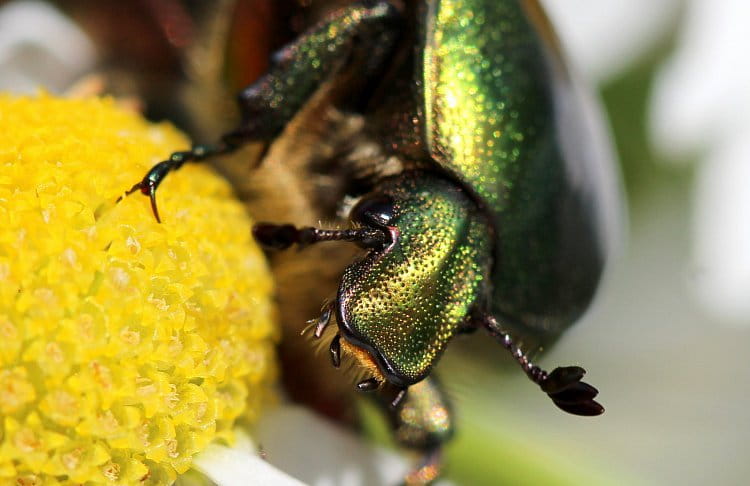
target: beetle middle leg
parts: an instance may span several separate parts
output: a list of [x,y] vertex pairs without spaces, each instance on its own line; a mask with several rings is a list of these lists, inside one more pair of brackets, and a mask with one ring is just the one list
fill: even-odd
[[403,482],[407,485],[424,485],[432,483],[440,476],[442,463],[442,446],[452,437],[454,432],[452,415],[450,405],[438,381],[432,377],[428,377],[422,381],[409,387],[408,390],[395,390],[395,394],[384,390],[377,396],[377,402],[389,418],[395,439],[400,446],[417,452],[421,457],[416,468],[409,472]]
[[213,157],[230,153],[251,142],[270,143],[279,136],[285,127],[325,82],[338,82],[345,85],[347,93],[357,93],[360,101],[367,97],[368,83],[383,67],[400,34],[400,13],[389,1],[366,1],[341,9],[274,55],[271,67],[267,73],[239,94],[238,102],[242,118],[239,126],[225,135],[215,145],[195,145],[191,150],[175,152],[167,159],[155,165],[142,179],[126,192],[126,196],[138,191],[150,198],[154,216],[159,220],[155,194],[158,187],[168,173],[178,169],[188,162],[200,162]]

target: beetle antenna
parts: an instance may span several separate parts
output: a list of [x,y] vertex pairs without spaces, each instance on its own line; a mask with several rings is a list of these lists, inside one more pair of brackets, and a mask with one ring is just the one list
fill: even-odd
[[533,363],[513,341],[510,335],[503,330],[494,316],[488,315],[483,317],[481,321],[484,328],[509,351],[530,379],[540,387],[553,401],[561,409],[572,414],[586,416],[593,416],[602,414],[605,410],[599,403],[593,400],[598,395],[598,390],[587,383],[580,381],[586,372],[583,368],[575,366],[559,367],[549,373]]
[[296,243],[301,249],[312,244],[327,241],[345,241],[358,243],[366,247],[382,247],[386,241],[386,234],[380,229],[368,227],[340,230],[328,230],[311,227],[297,228],[290,224],[258,223],[253,227],[253,234],[256,240],[263,246],[269,249],[284,250]]

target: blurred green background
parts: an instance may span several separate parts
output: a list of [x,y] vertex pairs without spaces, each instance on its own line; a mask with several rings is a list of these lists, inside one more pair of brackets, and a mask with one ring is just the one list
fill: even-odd
[[539,361],[548,369],[563,363],[579,363],[588,370],[587,380],[598,387],[605,414],[590,420],[557,413],[515,370],[502,371],[486,356],[503,354],[477,339],[449,352],[441,370],[453,391],[460,420],[460,436],[451,449],[449,476],[459,484],[476,485],[707,485],[744,485],[750,480],[747,446],[750,430],[747,406],[750,401],[750,372],[746,366],[750,329],[725,326],[699,308],[691,291],[691,229],[695,160],[682,164],[661,160],[651,147],[647,133],[649,100],[653,78],[672,48],[669,39],[623,73],[602,86],[601,95],[608,113],[628,193],[629,236],[620,259],[613,264],[594,308]]

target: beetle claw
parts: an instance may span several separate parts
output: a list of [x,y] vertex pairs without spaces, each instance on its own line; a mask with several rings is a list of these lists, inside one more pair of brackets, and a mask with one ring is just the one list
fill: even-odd
[[121,202],[124,198],[129,196],[134,193],[139,191],[150,198],[150,202],[153,215],[158,223],[161,223],[156,200],[156,185],[147,177],[135,184],[122,195],[117,198],[116,204]]
[[161,223],[161,221],[157,207],[155,187],[149,186],[148,195],[149,195],[152,211],[157,222],[157,223]]

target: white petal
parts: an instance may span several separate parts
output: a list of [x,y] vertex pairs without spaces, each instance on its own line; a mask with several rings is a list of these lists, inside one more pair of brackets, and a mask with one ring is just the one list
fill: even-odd
[[652,135],[658,149],[675,160],[690,160],[691,155],[702,154],[696,180],[694,228],[695,288],[702,306],[723,322],[750,325],[750,191],[746,190],[750,177],[750,62],[746,52],[750,37],[747,21],[750,16],[750,3],[745,0],[690,0],[685,26],[680,36],[677,50],[658,77],[653,94],[651,120]]
[[220,486],[244,486],[252,484],[274,486],[303,486],[305,484],[276,468],[258,456],[257,449],[247,437],[238,432],[238,442],[233,448],[213,444],[195,458],[193,466]]
[[[312,486],[375,486],[399,484],[410,467],[404,456],[367,443],[359,436],[318,416],[303,407],[287,406],[265,414],[254,435],[266,453],[268,461]],[[448,486],[451,482],[440,480],[439,485]]]
[[544,0],[543,2],[573,60],[588,78],[598,82],[615,77],[666,36],[670,32],[669,28],[683,0]]
[[747,49],[750,44],[750,30],[747,25],[750,14],[750,2],[743,0],[690,0],[686,23],[679,38],[678,49],[657,78],[653,95],[652,132],[657,147],[668,156],[675,158],[693,154],[721,141],[727,132],[734,132],[737,126],[750,123],[750,66]]
[[[252,484],[275,486],[297,486],[305,484],[312,486],[380,486],[400,483],[410,467],[404,457],[391,451],[367,443],[359,436],[325,419],[302,407],[286,405],[265,412],[256,429],[252,433],[258,446],[242,430],[236,429],[238,441],[232,448],[213,445],[197,456],[194,462],[196,468],[220,486],[236,486]],[[437,484],[444,486],[450,486],[450,482],[441,479]],[[264,452],[264,460],[257,455],[258,448]]]
[[48,3],[36,1],[17,1],[6,4],[0,10],[0,89],[20,93],[34,92],[41,85],[52,91],[62,90],[95,61],[95,49],[84,33],[72,22]]

